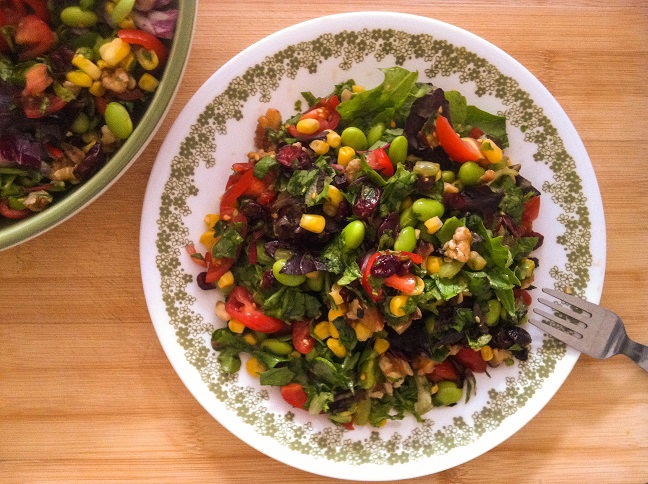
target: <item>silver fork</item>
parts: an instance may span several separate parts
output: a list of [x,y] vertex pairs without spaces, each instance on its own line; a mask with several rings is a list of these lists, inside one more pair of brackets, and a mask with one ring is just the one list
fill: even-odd
[[620,317],[611,311],[577,297],[569,295],[557,290],[542,288],[543,292],[567,304],[551,301],[542,297],[538,298],[538,302],[553,309],[549,312],[534,307],[533,312],[542,317],[542,320],[530,319],[530,322],[548,334],[562,341],[575,349],[592,357],[602,359],[623,353],[648,372],[648,346],[637,343],[628,338],[624,325]]

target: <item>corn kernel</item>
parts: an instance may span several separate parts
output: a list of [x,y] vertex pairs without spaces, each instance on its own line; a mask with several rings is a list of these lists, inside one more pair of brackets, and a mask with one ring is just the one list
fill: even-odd
[[429,234],[433,234],[439,230],[442,227],[443,223],[439,217],[435,216],[428,219],[424,222],[424,224]]
[[338,339],[339,339],[340,335],[338,330],[333,322],[334,321],[329,321],[329,330],[331,337]]
[[407,292],[406,295],[411,296],[415,296],[419,295],[423,293],[425,287],[425,283],[424,282],[420,277],[416,276],[415,275],[416,281],[416,285],[414,290],[410,292]]
[[382,419],[378,424],[377,426],[380,427],[382,427],[386,425],[387,419]]
[[218,221],[219,220],[219,216],[220,215],[211,213],[206,215],[205,214],[204,221],[205,225],[210,228],[213,228]]
[[135,56],[140,65],[146,70],[152,70],[157,68],[159,64],[159,59],[157,55],[154,51],[141,48],[135,51]]
[[99,47],[99,53],[102,59],[111,66],[117,66],[123,59],[127,57],[131,50],[130,44],[124,42],[121,38],[117,37],[115,39]]
[[99,68],[103,70],[103,69],[111,67],[107,62],[102,59],[100,59],[96,61],[96,64]]
[[486,139],[482,141],[481,147],[481,151],[485,158],[491,163],[499,163],[503,157],[503,153],[500,147],[497,146],[491,139]]
[[149,92],[154,92],[157,88],[160,82],[156,78],[151,75],[147,73],[144,73],[138,82],[138,87],[143,90]]
[[346,348],[340,343],[338,339],[330,337],[332,338],[327,339],[327,345],[335,355],[340,358],[344,358],[346,356],[347,352]]
[[334,217],[338,212],[338,206],[337,206],[332,203],[328,201],[324,203],[322,207],[323,211],[326,215],[330,217]]
[[260,361],[253,357],[250,358],[246,364],[246,369],[251,376],[258,378],[261,373],[267,370],[267,368]]
[[104,87],[100,81],[95,81],[91,86],[89,89],[90,94],[94,96],[99,97],[103,96],[106,92],[106,88]]
[[313,333],[321,340],[323,340],[331,336],[330,332],[330,328],[329,321],[322,321],[316,325],[313,329]]
[[212,229],[205,231],[201,236],[199,240],[202,245],[205,246],[206,249],[211,250],[217,241],[217,239],[215,235],[215,231]]
[[84,72],[80,70],[72,71],[66,74],[66,79],[72,83],[77,86],[89,88],[92,86],[93,82],[92,78]]
[[234,333],[238,334],[242,334],[245,330],[245,326],[240,321],[235,319],[231,319],[228,323],[228,328]]
[[347,309],[345,304],[339,304],[336,309],[331,308],[328,313],[328,319],[329,321],[333,321],[337,318],[339,317],[343,317],[346,313]]
[[219,288],[223,289],[234,285],[234,277],[232,272],[231,271],[227,271],[226,273],[221,276],[218,280],[217,284]]
[[437,393],[439,388],[437,384],[435,382],[434,386],[431,387],[430,392],[432,395]]
[[334,205],[337,206],[341,203],[344,198],[341,191],[336,187],[331,185],[328,188],[327,196],[325,198],[329,201]]
[[247,343],[252,346],[256,345],[258,342],[257,338],[256,337],[253,333],[247,333],[243,336],[243,340]]
[[337,160],[338,164],[346,167],[349,163],[355,156],[355,151],[352,147],[348,146],[344,146],[339,149],[338,156]]
[[429,274],[436,274],[439,270],[442,264],[442,258],[437,256],[429,256],[426,260],[426,269]]
[[319,155],[323,155],[327,153],[329,150],[329,145],[327,142],[320,140],[313,140],[309,145],[309,146],[315,153]]
[[134,69],[137,63],[136,59],[134,55],[131,50],[131,52],[129,52],[127,56],[119,62],[119,65],[128,71],[130,71]]
[[384,354],[389,348],[390,344],[388,340],[381,338],[377,338],[374,344],[374,348],[376,352],[380,355]]
[[356,338],[361,342],[367,341],[373,334],[373,331],[360,321],[354,321],[352,325],[356,335]]
[[309,118],[305,118],[297,122],[296,128],[299,133],[304,134],[313,134],[317,132],[320,128],[320,123],[317,119]]
[[98,66],[88,59],[81,55],[76,54],[72,60],[72,64],[80,69],[84,72],[94,81],[99,80],[101,76],[102,71]]
[[309,231],[313,233],[319,233],[323,232],[326,224],[326,220],[323,216],[314,214],[302,214],[300,221],[299,226],[305,230]]
[[133,19],[129,16],[128,16],[119,23],[119,27],[122,29],[132,29],[136,28],[136,25]]
[[341,295],[339,291],[343,288],[336,283],[332,285],[331,290],[329,293],[334,303],[339,306],[343,304],[344,300]]
[[492,360],[494,356],[493,351],[491,347],[487,345],[484,345],[480,350],[481,356],[483,360],[488,362],[488,361]]
[[361,85],[353,85],[352,88],[352,92],[355,93],[360,93],[365,91],[366,89],[366,87]]
[[338,133],[334,131],[329,131],[331,132],[328,132],[326,137],[326,141],[329,145],[331,148],[335,149],[339,147],[341,143],[341,137]]
[[408,296],[402,295],[397,295],[399,296],[394,296],[391,300],[389,305],[390,311],[394,316],[399,317],[406,315],[403,309],[408,300]]

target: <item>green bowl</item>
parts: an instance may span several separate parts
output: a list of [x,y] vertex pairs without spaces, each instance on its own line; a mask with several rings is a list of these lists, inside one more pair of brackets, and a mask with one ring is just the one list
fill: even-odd
[[100,170],[84,183],[76,187],[45,210],[26,219],[16,221],[6,220],[0,221],[0,251],[19,244],[41,234],[70,218],[96,199],[118,179],[140,155],[148,144],[161,124],[176,93],[188,58],[196,18],[197,2],[190,0],[185,1],[179,0],[179,12],[176,30],[166,68],[156,92],[141,119],[128,139]]

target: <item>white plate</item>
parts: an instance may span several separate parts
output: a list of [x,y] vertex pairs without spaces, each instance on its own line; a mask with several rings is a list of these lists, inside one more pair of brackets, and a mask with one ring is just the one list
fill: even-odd
[[419,72],[419,79],[446,89],[459,89],[473,105],[507,115],[511,145],[507,154],[523,165],[522,174],[543,191],[542,212],[533,228],[545,235],[545,244],[535,255],[542,261],[536,272],[536,286],[559,287],[570,286],[591,301],[599,302],[605,266],[605,228],[600,194],[591,163],[575,129],[557,102],[533,75],[504,52],[479,37],[439,21],[409,15],[381,12],[329,16],[300,24],[272,35],[243,51],[217,71],[192,98],[174,124],[159,153],[147,187],[141,227],[141,269],[147,303],[156,331],[171,363],[195,398],[226,428],[253,447],[282,462],[313,473],[340,478],[378,481],[427,475],[464,463],[501,443],[528,422],[553,396],[576,362],[579,354],[527,325],[535,341],[528,362],[491,371],[493,378],[477,375],[477,396],[467,404],[432,410],[422,424],[411,418],[379,428],[361,428],[349,432],[328,422],[327,418],[293,410],[279,397],[277,388],[262,387],[244,372],[230,378],[221,370],[209,343],[212,330],[224,324],[213,315],[217,291],[201,292],[193,280],[198,271],[184,251],[185,244],[196,241],[204,230],[203,215],[216,211],[232,163],[244,161],[252,148],[256,119],[270,107],[277,107],[285,117],[292,115],[301,91],[309,90],[321,97],[329,93],[333,85],[351,78],[371,88],[383,80],[378,68],[399,65]]

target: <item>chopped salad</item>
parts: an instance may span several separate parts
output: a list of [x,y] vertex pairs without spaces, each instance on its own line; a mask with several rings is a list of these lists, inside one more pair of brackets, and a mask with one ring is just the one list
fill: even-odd
[[258,121],[255,144],[246,161],[234,164],[218,212],[205,215],[206,230],[199,241],[207,249],[203,254],[193,245],[186,247],[195,263],[203,267],[196,280],[203,290],[220,289],[227,299],[216,304],[216,314],[228,324],[212,334],[212,343],[224,372],[238,372],[246,355],[246,370],[264,385],[277,386],[288,404],[315,414],[326,413],[331,421],[349,428],[367,424],[378,427],[409,414],[419,419],[435,407],[454,405],[475,393],[475,374],[528,357],[531,339],[524,327],[537,260],[531,254],[544,240],[532,227],[539,211],[540,193],[520,173],[522,167],[504,153],[508,145],[505,118],[468,104],[461,92],[444,90],[418,81],[418,73],[395,67],[383,70],[384,82],[369,90],[351,80],[336,86],[324,98],[303,92],[308,107],[284,121],[279,111],[271,108]]
[[157,87],[169,52],[167,41],[173,38],[178,12],[170,0],[86,0],[49,2],[45,0],[0,0],[0,220],[25,218],[48,207],[60,195],[91,177],[129,137]]

